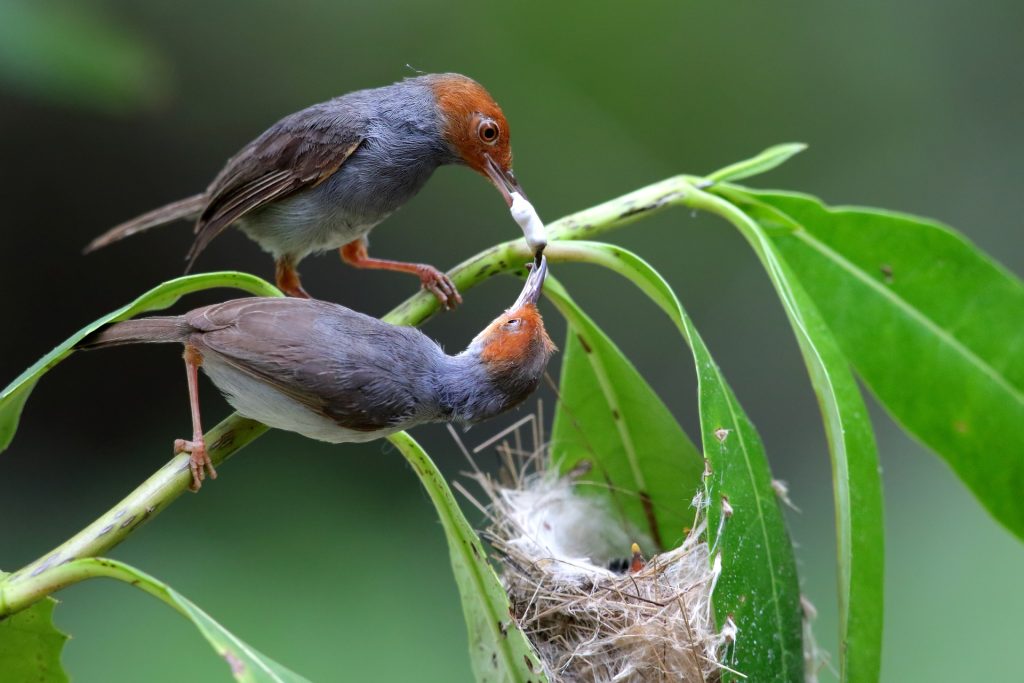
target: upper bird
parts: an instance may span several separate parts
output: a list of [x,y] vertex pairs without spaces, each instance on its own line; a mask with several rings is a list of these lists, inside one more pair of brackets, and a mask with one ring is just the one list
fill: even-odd
[[[356,267],[393,270],[418,274],[423,287],[434,293],[444,306],[451,308],[462,299],[447,275],[430,265],[371,258],[367,253],[367,233],[416,194],[441,164],[463,164],[489,178],[511,208],[526,198],[513,173],[509,126],[499,106],[481,85],[462,74],[426,74],[383,87],[353,92],[302,110],[281,119],[230,159],[206,191],[146,213],[114,228],[92,241],[85,249],[87,253],[138,232],[180,219],[195,220],[195,240],[188,254],[188,269],[211,240],[234,223],[275,258],[277,287],[289,295],[307,298],[295,267],[309,253],[339,249],[342,260]],[[524,225],[531,248],[539,254],[545,242]]]
[[178,342],[184,344],[193,426],[192,440],[175,441],[175,453],[189,452],[194,489],[198,489],[207,472],[216,477],[204,444],[197,392],[198,367],[202,368],[240,414],[272,427],[335,443],[368,441],[427,422],[448,421],[474,422],[492,417],[521,403],[536,388],[554,349],[536,305],[547,271],[546,259],[540,255],[516,302],[472,340],[466,350],[452,357],[416,328],[392,325],[336,304],[311,299],[247,297],[197,309],[180,316],[150,317],[116,323],[87,338],[79,347],[87,349],[138,343]]

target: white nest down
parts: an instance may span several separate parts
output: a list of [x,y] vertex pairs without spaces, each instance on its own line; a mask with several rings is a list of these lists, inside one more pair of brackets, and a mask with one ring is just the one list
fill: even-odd
[[[710,599],[721,564],[709,561],[708,546],[702,539],[705,526],[702,505],[696,505],[694,525],[681,547],[649,558],[639,571],[614,571],[608,567],[629,563],[632,542],[649,549],[653,546],[644,536],[624,527],[622,519],[596,497],[579,494],[574,479],[543,471],[544,447],[524,451],[518,434],[509,430],[473,450],[477,453],[510,433],[514,435],[497,446],[504,463],[499,481],[475,468],[470,474],[487,498],[482,504],[460,485],[455,486],[486,513],[491,523],[484,534],[502,561],[501,577],[510,599],[512,612],[539,653],[551,682],[579,682],[718,681],[724,665],[720,659],[735,632],[730,626],[718,633],[715,628]],[[534,425],[535,444],[541,430]]]

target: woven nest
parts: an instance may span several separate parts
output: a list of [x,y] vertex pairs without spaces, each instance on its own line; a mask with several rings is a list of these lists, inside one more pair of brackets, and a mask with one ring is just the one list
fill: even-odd
[[[545,446],[523,449],[519,433],[510,429],[473,450],[477,452],[496,443],[503,465],[498,479],[477,469],[467,474],[483,489],[483,503],[458,486],[491,520],[484,534],[501,559],[501,574],[515,617],[539,653],[551,681],[582,682],[718,681],[722,670],[730,668],[720,660],[736,633],[731,623],[722,632],[716,631],[710,599],[721,565],[709,561],[708,545],[702,540],[705,529],[703,506],[695,500],[695,521],[682,546],[642,561],[630,553],[633,542],[649,549],[653,547],[643,534],[629,528],[600,498],[580,493],[576,476],[561,477],[545,468]],[[534,423],[534,443],[540,442],[540,430]]]

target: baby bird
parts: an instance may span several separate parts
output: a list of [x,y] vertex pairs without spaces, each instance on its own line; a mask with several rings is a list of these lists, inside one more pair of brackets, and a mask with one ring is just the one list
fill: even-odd
[[[417,274],[422,284],[450,309],[462,299],[447,275],[430,265],[371,258],[367,251],[367,234],[417,193],[441,164],[465,165],[488,178],[509,204],[526,198],[513,173],[509,126],[499,106],[482,86],[466,76],[450,73],[421,75],[384,87],[357,91],[298,111],[280,120],[231,158],[206,191],[154,210],[118,226],[92,241],[85,249],[87,253],[138,232],[181,219],[194,221],[195,240],[188,254],[188,270],[205,247],[228,226],[236,225],[276,259],[276,285],[289,296],[306,297],[296,267],[306,255],[339,248],[341,259],[354,267],[393,270]],[[544,240],[523,226],[534,253],[544,249]]]
[[115,323],[86,339],[79,348],[92,349],[128,344],[177,342],[183,344],[193,423],[192,439],[175,441],[175,453],[189,452],[193,491],[199,489],[206,474],[217,477],[206,450],[200,416],[197,385],[200,366],[240,414],[275,428],[292,431],[314,439],[336,443],[371,441],[426,422],[475,422],[492,417],[521,403],[535,390],[555,349],[536,306],[547,272],[546,258],[539,256],[516,302],[475,337],[464,352],[448,356],[438,344],[415,328],[392,325],[336,304],[311,299],[247,297],[197,309],[180,316],[149,317]]

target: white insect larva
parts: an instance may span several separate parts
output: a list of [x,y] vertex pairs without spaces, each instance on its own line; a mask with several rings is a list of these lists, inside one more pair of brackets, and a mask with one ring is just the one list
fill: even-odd
[[510,210],[514,219],[522,229],[527,243],[531,250],[536,254],[543,250],[547,244],[547,235],[545,226],[532,205],[524,196],[514,191],[511,195],[513,201]]

